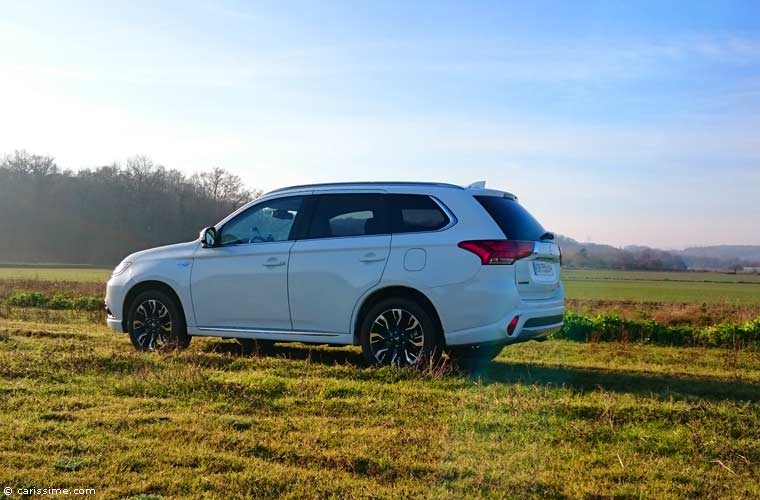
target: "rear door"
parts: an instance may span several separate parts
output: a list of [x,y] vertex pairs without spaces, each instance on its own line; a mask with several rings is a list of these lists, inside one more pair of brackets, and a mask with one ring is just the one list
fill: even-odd
[[361,296],[380,281],[389,255],[391,241],[384,193],[376,191],[353,191],[316,194],[310,223],[305,236],[296,241],[291,250],[288,277],[291,318],[294,330],[299,331],[338,333],[348,333],[352,331],[350,322],[354,307]]
[[514,263],[516,285],[522,299],[528,300],[537,299],[549,299],[555,297],[560,287],[560,250],[557,244],[550,240],[541,240],[548,234],[539,222],[521,205],[511,195],[501,196],[479,195],[475,197],[501,229],[508,240],[529,241],[534,242],[534,250],[532,255]]

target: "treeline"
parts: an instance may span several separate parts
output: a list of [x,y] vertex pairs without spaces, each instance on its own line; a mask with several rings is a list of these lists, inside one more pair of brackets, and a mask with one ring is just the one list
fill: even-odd
[[564,264],[570,267],[597,269],[645,270],[706,270],[726,272],[741,272],[747,268],[760,267],[760,246],[732,246],[728,245],[700,248],[691,248],[681,251],[668,251],[642,246],[630,246],[619,248],[608,245],[580,242],[558,234],[557,241],[562,248]]
[[682,256],[671,252],[644,247],[632,247],[623,249],[605,245],[590,243],[580,243],[570,238],[559,236],[557,240],[563,251],[563,262],[566,266],[571,267],[598,269],[645,270],[684,270],[688,268],[687,263]]
[[194,239],[202,227],[214,224],[234,209],[261,193],[246,189],[239,177],[219,168],[189,176],[175,169],[168,169],[143,156],[136,156],[123,163],[76,171],[61,169],[52,157],[17,151],[0,159],[0,262],[44,262],[113,265],[130,253],[147,248]]

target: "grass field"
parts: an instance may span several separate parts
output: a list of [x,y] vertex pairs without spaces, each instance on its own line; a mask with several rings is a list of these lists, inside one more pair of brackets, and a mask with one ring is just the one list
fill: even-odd
[[651,272],[565,269],[562,273],[568,299],[633,301],[648,302],[706,303],[760,304],[760,275],[733,275],[717,273],[695,272]]
[[58,311],[56,323],[43,323],[29,310],[25,321],[0,318],[0,486],[95,487],[97,498],[387,498],[410,497],[449,498],[757,498],[760,494],[760,352],[717,349],[648,347],[615,343],[587,344],[558,341],[511,346],[483,373],[469,375],[361,368],[357,349],[283,347],[269,357],[241,357],[234,342],[196,338],[187,352],[160,354],[134,353],[127,339],[79,316]]
[[[3,303],[17,290],[100,297],[110,270],[4,267],[0,275],[0,486],[96,488],[96,498],[384,498],[758,498],[760,493],[760,352],[753,350],[660,347],[623,343],[582,343],[554,340],[509,347],[481,373],[363,368],[358,349],[281,346],[267,357],[243,357],[234,341],[195,339],[187,352],[136,354],[126,338],[104,328],[102,312],[20,308]],[[651,273],[566,270],[569,308],[591,314],[611,311],[627,317],[654,318],[664,323],[707,325],[722,321],[735,322],[758,317],[760,283],[736,283],[753,277],[697,273]]]
[[4,267],[0,266],[0,280],[29,280],[52,281],[79,282],[85,282],[89,283],[94,282],[104,283],[109,279],[112,269],[96,268],[78,268],[56,267]]
[[[742,305],[760,305],[760,275],[742,275],[702,272],[656,272],[564,269],[563,276],[568,300],[599,300],[686,303],[724,303]],[[68,268],[0,267],[0,281],[31,281],[66,282],[66,286],[76,288],[78,283],[104,284],[110,274],[111,269],[79,268]],[[93,285],[86,285],[87,292],[93,290]]]

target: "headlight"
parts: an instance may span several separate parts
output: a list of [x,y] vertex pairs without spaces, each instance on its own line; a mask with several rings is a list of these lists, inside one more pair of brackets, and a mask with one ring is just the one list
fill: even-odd
[[121,274],[129,268],[132,264],[132,262],[128,261],[123,261],[112,271],[112,276],[116,276]]

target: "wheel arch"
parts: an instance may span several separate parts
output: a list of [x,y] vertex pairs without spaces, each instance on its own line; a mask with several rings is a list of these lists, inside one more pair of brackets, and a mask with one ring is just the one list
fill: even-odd
[[125,333],[128,330],[127,325],[129,309],[137,296],[144,291],[153,290],[158,290],[168,294],[175,302],[178,307],[185,325],[187,325],[187,319],[182,301],[176,291],[171,286],[164,282],[156,280],[146,280],[133,285],[127,293],[124,300],[123,309],[122,328]]
[[414,288],[402,285],[391,285],[373,291],[363,299],[357,311],[353,327],[353,339],[354,345],[358,345],[360,341],[359,337],[360,333],[361,324],[370,308],[379,301],[391,298],[401,297],[413,300],[419,304],[430,314],[431,318],[436,324],[441,345],[445,345],[445,337],[441,320],[436,308],[432,302],[424,293]]

